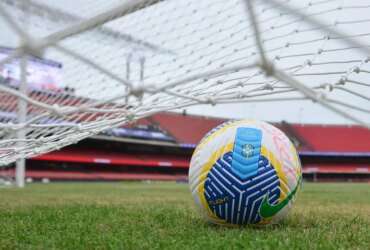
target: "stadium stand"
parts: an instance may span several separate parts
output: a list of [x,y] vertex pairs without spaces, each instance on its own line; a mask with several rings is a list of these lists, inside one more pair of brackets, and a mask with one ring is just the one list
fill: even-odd
[[[161,112],[122,127],[107,130],[100,134],[82,141],[77,144],[27,160],[27,178],[40,179],[46,178],[56,180],[186,180],[189,163],[192,153],[196,145],[209,130],[226,121],[226,119],[189,115],[185,112],[181,113]],[[275,125],[285,132],[298,148],[303,165],[304,176],[307,180],[320,181],[344,180],[349,181],[370,181],[370,130],[356,126],[290,124],[285,121]],[[28,95],[36,100],[47,99],[50,105],[59,104],[74,106],[78,100],[88,104],[92,100],[77,96],[72,89],[62,87],[57,84],[38,82],[30,87]],[[3,91],[0,95],[0,121],[4,123],[17,123],[17,98]],[[19,83],[12,72],[12,64],[0,69],[0,84],[17,90]],[[59,70],[63,66],[55,61],[32,58],[32,62],[43,64],[46,71],[50,66],[55,69],[54,74],[46,79],[58,82]],[[13,176],[14,167],[0,168],[0,176]],[[65,121],[45,119],[40,123],[66,123]],[[12,49],[0,47],[0,53],[10,53]],[[33,116],[33,108],[29,106],[29,117]],[[10,108],[5,104],[10,102],[15,104]],[[78,121],[84,121],[86,117],[81,115]],[[0,135],[0,139],[6,139],[5,135]],[[98,115],[89,119],[99,119]]]
[[[192,152],[197,144],[208,131],[227,120],[225,119],[215,118],[177,113],[162,112],[123,127],[109,130],[103,133],[82,141],[77,144],[27,160],[27,177],[37,180],[45,178],[53,180],[166,180],[186,181],[188,168]],[[359,126],[291,124],[283,122],[274,125],[278,127],[286,133],[298,148],[303,167],[304,178],[310,181],[370,181],[370,131]]]

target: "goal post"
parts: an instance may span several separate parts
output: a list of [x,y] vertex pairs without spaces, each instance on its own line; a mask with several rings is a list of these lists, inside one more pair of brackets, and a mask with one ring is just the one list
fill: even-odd
[[[350,122],[369,128],[370,48],[369,35],[366,31],[370,21],[367,17],[370,6],[362,1],[338,0],[324,1],[318,0],[266,1],[244,0],[180,0],[112,0],[60,1],[14,0],[0,2],[0,25],[8,27],[19,39],[6,40],[4,35],[0,40],[0,81],[0,165],[5,165],[15,161],[58,149],[100,132],[161,111],[172,110],[199,104],[217,105],[231,103],[244,103],[303,102],[321,106]],[[24,179],[24,159],[17,163],[17,179]]]

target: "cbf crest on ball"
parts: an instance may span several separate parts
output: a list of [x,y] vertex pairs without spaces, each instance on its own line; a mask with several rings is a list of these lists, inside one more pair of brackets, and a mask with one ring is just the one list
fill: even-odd
[[278,129],[264,122],[242,120],[224,123],[211,131],[204,137],[195,150],[191,160],[189,175],[190,188],[195,201],[204,217],[212,223],[228,225],[263,224],[276,223],[285,217],[291,207],[302,179],[301,165],[295,148],[286,135]]

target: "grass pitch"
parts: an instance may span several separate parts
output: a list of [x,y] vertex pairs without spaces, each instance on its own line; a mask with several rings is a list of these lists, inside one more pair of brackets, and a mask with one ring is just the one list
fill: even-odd
[[33,184],[22,190],[0,188],[0,249],[370,249],[370,184],[305,184],[288,219],[279,225],[263,227],[227,228],[207,224],[197,213],[186,184],[164,183],[59,183],[55,184]]

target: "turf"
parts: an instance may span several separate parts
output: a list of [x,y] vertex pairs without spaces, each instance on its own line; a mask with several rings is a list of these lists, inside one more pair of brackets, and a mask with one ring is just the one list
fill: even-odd
[[198,214],[194,206],[186,184],[166,183],[58,183],[54,184],[33,184],[22,190],[4,188],[0,190],[0,249],[370,249],[370,184],[313,184],[305,183],[289,217],[280,225],[262,227],[226,228],[207,224]]

